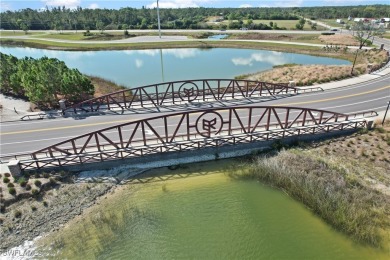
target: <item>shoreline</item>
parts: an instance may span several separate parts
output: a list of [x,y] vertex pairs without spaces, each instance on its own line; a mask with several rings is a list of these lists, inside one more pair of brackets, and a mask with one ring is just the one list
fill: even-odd
[[78,43],[52,42],[46,41],[18,39],[8,39],[0,38],[0,44],[5,47],[21,47],[51,50],[72,51],[98,51],[121,50],[133,50],[156,49],[189,48],[228,48],[251,49],[265,50],[313,55],[313,56],[332,57],[352,61],[354,56],[349,57],[338,54],[326,52],[324,52],[322,48],[326,45],[316,44],[314,45],[297,42],[274,42],[243,40],[197,40],[177,41],[155,42],[125,43],[117,43],[107,46],[107,44],[86,44],[82,46]]
[[[76,222],[81,221],[91,212],[99,208],[102,200],[109,199],[111,195],[120,196],[121,190],[136,188],[137,182],[129,181],[132,176],[140,176],[148,178],[164,179],[168,180],[176,173],[167,167],[142,170],[133,169],[132,174],[123,175],[122,171],[116,171],[112,178],[104,175],[92,177],[93,172],[85,174],[89,178],[83,179],[83,173],[79,174],[68,183],[61,181],[59,187],[44,192],[41,197],[22,200],[11,206],[3,216],[10,218],[7,223],[3,222],[1,226],[2,230],[0,237],[4,242],[0,248],[0,253],[22,245],[27,241],[31,241],[40,236],[44,238],[49,236]],[[353,195],[353,199],[360,201],[360,196],[355,197],[358,189],[364,199],[371,196],[372,192],[376,191],[376,196],[382,196],[375,205],[368,205],[359,209],[368,212],[358,221],[363,221],[372,214],[377,212],[377,205],[383,211],[382,207],[384,202],[390,200],[390,178],[385,176],[386,169],[390,169],[390,160],[386,159],[390,154],[385,147],[389,145],[390,121],[385,130],[379,129],[341,137],[317,143],[300,144],[279,152],[275,150],[258,155],[226,160],[238,160],[251,169],[257,165],[257,160],[270,156],[270,160],[278,160],[279,157],[283,158],[288,154],[302,159],[304,155],[308,156],[310,164],[314,162],[324,164],[327,170],[333,172],[329,178],[330,183],[335,180],[340,185],[340,178],[344,178],[347,185],[353,184],[351,191],[347,190],[347,196]],[[346,227],[331,219],[329,215],[325,216],[313,204],[307,203],[312,200],[301,198],[294,193],[295,185],[289,186],[281,186],[271,178],[259,178],[260,182],[285,192],[307,207],[329,225],[339,232],[344,233],[351,239],[363,244],[369,245],[373,248],[383,248],[383,240],[370,240],[357,236]],[[219,168],[215,169],[213,162],[206,162],[183,165],[181,171],[191,168],[197,168],[199,164],[203,164],[206,171],[222,170]],[[235,172],[234,166],[230,173],[233,179],[249,178],[257,180],[257,176],[242,170]],[[390,220],[387,216],[385,221],[375,224],[384,228],[385,234],[372,233],[371,237],[380,236],[386,236],[390,229]],[[338,164],[340,159],[338,153],[346,153],[349,157],[352,150],[356,150],[351,163]],[[365,151],[366,142],[379,142],[373,140],[384,140],[387,132],[387,142],[369,146],[371,151]],[[18,219],[12,216],[17,209],[22,210],[22,217]],[[307,181],[297,184],[298,189],[302,184],[302,192],[306,189]],[[299,162],[292,169],[299,171]],[[323,166],[309,166],[321,170]],[[354,143],[360,145],[354,148],[349,144]],[[364,229],[362,225],[357,225],[356,229]],[[37,210],[30,209],[33,204]],[[118,178],[124,181],[118,182]],[[359,175],[362,170],[363,176]],[[48,202],[45,207],[44,201]],[[359,168],[365,164],[363,169]],[[371,141],[368,137],[373,137]],[[358,168],[360,172],[355,172]],[[378,241],[382,241],[379,246]]]

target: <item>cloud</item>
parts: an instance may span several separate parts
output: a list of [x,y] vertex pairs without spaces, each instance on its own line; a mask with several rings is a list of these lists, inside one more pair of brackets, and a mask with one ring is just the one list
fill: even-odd
[[[194,57],[198,55],[200,51],[197,49],[163,49],[162,51],[163,55],[171,55],[177,58],[182,59],[190,58]],[[152,50],[148,50],[124,51],[127,55],[132,55],[136,53],[138,54],[150,56],[154,57],[155,56],[160,55],[160,50],[156,49]]]
[[233,58],[232,61],[235,66],[253,66],[253,63],[258,62],[265,62],[274,65],[279,65],[287,63],[287,59],[283,58],[282,53],[278,52],[271,52],[270,54],[260,53],[256,53],[252,54],[249,58]]
[[136,59],[135,62],[137,68],[139,68],[143,66],[143,61],[139,59]]
[[0,1],[0,12],[11,10],[11,6],[8,4]]
[[356,5],[358,3],[364,2],[364,0],[324,0],[323,3],[323,5],[334,5],[332,6],[337,5]]
[[50,7],[59,6],[64,6],[67,8],[74,9],[81,5],[81,0],[41,0],[45,5]]
[[99,7],[100,6],[96,3],[93,3],[89,5],[88,8],[91,9],[98,9]]
[[175,57],[180,59],[191,58],[197,56],[199,52],[199,50],[195,49],[165,49],[164,51],[163,49],[163,54],[173,55]]
[[249,8],[254,7],[250,4],[243,4],[238,7],[240,8]]
[[[163,1],[159,1],[159,7],[162,8],[179,8],[198,7],[204,3],[209,3],[213,1],[214,0],[161,0]],[[147,8],[156,8],[157,6],[157,2],[153,2],[152,4],[147,5]]]

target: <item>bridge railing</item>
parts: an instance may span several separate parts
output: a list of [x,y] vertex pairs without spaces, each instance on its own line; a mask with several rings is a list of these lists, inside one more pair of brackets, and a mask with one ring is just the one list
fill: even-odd
[[322,91],[322,88],[316,87],[300,89],[295,87],[291,87],[284,83],[280,84],[246,80],[218,79],[201,79],[197,80],[175,81],[150,85],[119,91],[88,100],[68,107],[62,112],[70,112],[77,113],[82,111],[87,112],[96,112],[102,110],[120,109],[121,110],[144,107],[156,107],[187,103],[192,102],[200,102],[222,100],[250,98],[280,95],[294,95],[299,93],[303,93],[317,91]]
[[[73,138],[39,150],[29,155],[17,155],[24,170],[32,170],[47,167],[56,167],[129,158],[164,152],[181,151],[241,143],[248,143],[297,135],[312,134],[364,127],[366,123],[365,119],[356,115],[350,115],[321,110],[289,107],[274,107],[253,106],[185,112],[172,114],[145,119],[114,126],[96,131]],[[375,112],[368,113],[374,117]]]

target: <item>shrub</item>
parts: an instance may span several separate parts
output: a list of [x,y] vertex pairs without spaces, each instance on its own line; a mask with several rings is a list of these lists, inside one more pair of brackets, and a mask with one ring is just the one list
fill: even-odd
[[20,183],[21,188],[22,187],[26,187],[27,183],[27,181],[23,181],[21,182]]
[[56,185],[56,180],[53,178],[49,178],[50,183],[52,186]]
[[83,35],[86,36],[92,36],[93,34],[88,30],[85,32],[83,32]]
[[44,173],[43,174],[44,179],[45,178],[49,178],[50,176],[50,174],[46,172]]
[[4,176],[6,177],[10,177],[12,175],[9,173],[5,173]]
[[36,211],[37,209],[37,207],[33,205],[32,204],[31,209],[32,211]]
[[374,130],[380,133],[386,133],[386,131],[383,127],[374,128],[376,129]]
[[48,205],[49,204],[45,201],[43,201],[43,204],[46,208]]
[[34,183],[37,187],[40,187],[42,184],[40,180],[35,180]]
[[26,184],[25,190],[26,189],[27,190],[31,190],[31,185],[30,184]]
[[32,189],[31,192],[33,196],[34,194],[34,196],[38,194],[39,192],[40,191],[36,189]]
[[16,193],[16,191],[14,187],[10,187],[8,190],[11,195],[15,195]]
[[11,188],[15,187],[13,183],[8,183],[7,187]]
[[2,174],[0,174],[0,178],[2,178]]
[[9,183],[10,181],[11,180],[7,177],[4,177],[3,180],[4,183]]
[[17,209],[14,213],[14,217],[19,218],[22,216],[22,212],[18,210]]
[[321,35],[335,35],[335,33],[331,32],[322,32]]

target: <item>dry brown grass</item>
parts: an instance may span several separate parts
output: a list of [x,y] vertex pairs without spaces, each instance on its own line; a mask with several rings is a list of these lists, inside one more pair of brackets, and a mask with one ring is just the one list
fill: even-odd
[[360,44],[359,43],[356,39],[356,38],[351,35],[346,35],[336,34],[334,35],[322,35],[318,37],[318,38],[322,43],[330,45],[334,45],[351,46],[357,46]]
[[380,66],[387,58],[386,51],[380,50],[362,50],[358,57],[353,75],[351,75],[351,65],[335,66],[319,65],[302,65],[278,67],[268,71],[241,76],[236,77],[239,78],[278,83],[284,83],[290,81],[295,81],[297,86],[306,86],[340,80],[367,73],[368,71],[367,67],[370,62],[374,69]]
[[[350,73],[351,69],[350,66],[337,66],[315,65],[295,65],[297,66],[276,68],[272,70],[261,73],[250,75],[246,78],[250,80],[264,81],[266,82],[283,83],[291,81],[295,81],[297,86],[311,85],[316,84],[339,80],[351,77]],[[355,75],[359,75],[365,72],[365,68],[361,65],[355,67]]]
[[88,76],[94,86],[95,90],[94,97],[98,97],[114,92],[122,90],[127,89],[125,86],[119,85],[114,82],[97,77],[93,76]]

